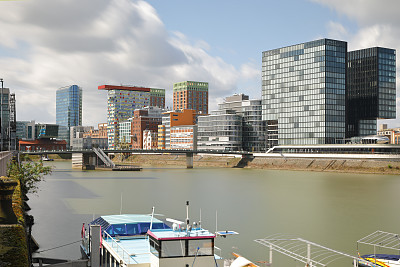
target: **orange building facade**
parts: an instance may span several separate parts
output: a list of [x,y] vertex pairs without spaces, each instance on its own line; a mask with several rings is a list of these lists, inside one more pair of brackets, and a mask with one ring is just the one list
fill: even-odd
[[196,111],[197,113],[202,114],[208,114],[208,83],[206,82],[184,81],[185,82],[174,83],[173,88],[173,110],[179,110],[192,109]]
[[197,111],[192,109],[186,109],[182,110],[172,111],[164,113],[162,120],[162,125],[158,125],[158,149],[171,149],[171,132],[174,127],[179,126],[191,126],[196,124],[197,116]]

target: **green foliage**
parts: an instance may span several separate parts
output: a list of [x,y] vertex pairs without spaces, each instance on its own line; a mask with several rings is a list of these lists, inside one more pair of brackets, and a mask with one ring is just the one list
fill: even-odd
[[21,189],[24,194],[31,193],[36,193],[38,189],[38,182],[42,181],[44,176],[51,173],[53,167],[47,166],[43,166],[43,162],[26,162],[19,164],[16,162],[12,162],[8,167],[8,174],[7,172],[8,177],[13,178],[20,181]]
[[0,225],[0,266],[29,266],[28,261],[28,255],[26,235],[24,227],[21,225]]

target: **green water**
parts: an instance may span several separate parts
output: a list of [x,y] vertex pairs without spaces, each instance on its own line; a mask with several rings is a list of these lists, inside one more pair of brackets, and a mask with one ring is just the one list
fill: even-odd
[[[400,213],[398,207],[400,196],[400,176],[311,172],[237,169],[145,169],[140,172],[120,172],[71,170],[71,162],[56,162],[54,172],[41,183],[39,194],[30,196],[31,214],[35,216],[34,235],[43,250],[79,240],[82,223],[91,221],[93,217],[110,214],[129,213],[150,213],[154,205],[156,212],[183,221],[186,217],[186,200],[190,201],[190,221],[198,221],[201,213],[202,227],[214,231],[217,223],[219,230],[233,230],[239,232],[238,236],[217,240],[217,246],[221,248],[225,257],[230,257],[230,252],[236,252],[255,261],[268,259],[268,249],[253,241],[277,233],[291,234],[349,254],[356,254],[356,241],[361,238],[377,230],[399,233]],[[40,253],[40,256],[73,259],[79,258],[79,243],[61,248]],[[274,253],[274,266],[305,266]],[[328,266],[351,266],[350,261],[346,260],[342,263]]]

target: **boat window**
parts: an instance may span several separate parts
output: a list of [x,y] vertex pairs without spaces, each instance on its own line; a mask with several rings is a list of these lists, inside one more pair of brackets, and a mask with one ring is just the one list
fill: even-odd
[[165,223],[153,223],[152,228],[153,229],[165,229],[164,224]]
[[121,235],[125,234],[126,230],[125,232],[125,224],[116,224],[118,225],[113,225],[113,234],[116,235]]
[[150,227],[150,223],[139,223],[138,226],[139,224],[140,233],[143,234],[147,233],[147,232]]
[[161,244],[161,256],[162,258],[173,257],[184,257],[185,255],[185,240],[172,240],[170,241],[162,241]]
[[188,252],[189,256],[196,256],[206,255],[213,255],[213,239],[201,239],[199,240],[189,240],[189,247]]
[[138,225],[136,224],[128,224],[126,225],[127,235],[138,235],[139,233]]
[[150,239],[149,241],[150,245],[150,252],[156,256],[159,257],[160,250],[160,246],[158,242],[155,240],[151,238]]

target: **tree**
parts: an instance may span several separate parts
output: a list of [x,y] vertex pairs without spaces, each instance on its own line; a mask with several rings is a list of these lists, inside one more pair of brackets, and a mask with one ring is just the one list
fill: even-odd
[[20,181],[21,188],[22,192],[26,194],[31,193],[36,193],[38,189],[38,183],[43,180],[44,176],[52,172],[52,166],[43,166],[43,162],[25,162],[20,164],[16,161],[12,161],[8,167],[8,174],[7,172],[8,177],[13,178]]

